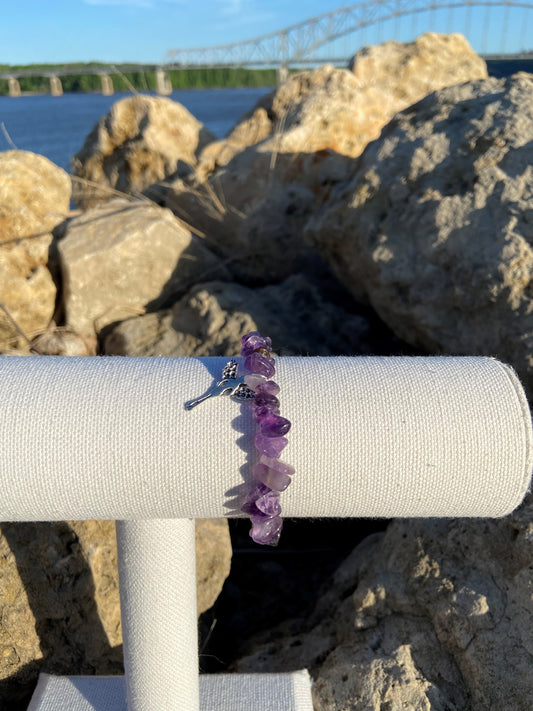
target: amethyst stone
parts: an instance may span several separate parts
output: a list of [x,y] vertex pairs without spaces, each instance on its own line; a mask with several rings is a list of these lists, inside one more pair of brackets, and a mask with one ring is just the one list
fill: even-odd
[[257,387],[266,382],[264,377],[258,374],[251,373],[244,376],[244,381],[246,385],[250,388],[255,391]]
[[256,479],[271,489],[280,492],[285,490],[291,482],[291,478],[286,474],[270,467],[263,463],[260,462],[253,466],[253,474]]
[[254,406],[253,411],[254,417],[260,426],[264,419],[269,417],[273,415],[279,415],[279,407],[275,406],[264,405],[259,407]]
[[258,392],[254,399],[254,405],[258,406],[258,407],[262,406],[266,406],[279,407],[279,402],[278,398],[273,395],[266,393]]
[[256,434],[254,441],[256,448],[260,453],[270,457],[278,457],[281,452],[289,442],[286,437],[268,437],[260,433]]
[[281,512],[280,497],[279,493],[274,491],[263,483],[259,483],[252,488],[244,500],[241,510],[249,515],[256,515],[268,518],[278,516]]
[[276,414],[270,414],[260,419],[260,429],[262,434],[268,437],[280,437],[285,435],[291,429],[291,424],[289,420]]
[[271,339],[268,337],[262,337],[259,332],[251,332],[242,337],[241,342],[242,345],[241,350],[241,356],[244,357],[250,356],[252,353],[260,348],[264,348],[269,351],[271,351]]
[[269,378],[274,375],[275,369],[273,363],[273,359],[269,357],[266,357],[258,353],[254,352],[245,358],[244,367],[252,373],[259,374]]
[[280,391],[280,386],[272,380],[267,380],[269,381],[264,381],[257,386],[256,390],[257,394],[261,394],[278,395]]
[[255,504],[259,512],[268,517],[271,518],[275,516],[279,516],[281,513],[280,496],[278,492],[270,491],[256,500]]
[[294,467],[276,458],[269,457],[265,455],[262,455],[259,462],[264,464],[271,469],[281,473],[288,476],[292,476],[295,471]]
[[258,514],[259,511],[256,505],[256,501],[273,490],[261,483],[257,483],[248,493],[241,507],[241,510],[249,515]]
[[274,546],[278,543],[283,523],[281,518],[277,516],[273,518],[265,518],[261,516],[251,515],[252,527],[250,535],[255,542],[261,544]]

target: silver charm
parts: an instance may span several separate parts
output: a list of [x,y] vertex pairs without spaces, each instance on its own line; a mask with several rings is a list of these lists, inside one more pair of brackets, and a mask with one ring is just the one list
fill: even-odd
[[199,398],[185,403],[185,409],[190,410],[202,402],[210,398],[225,395],[240,401],[250,400],[255,397],[255,392],[244,383],[244,375],[239,376],[238,371],[239,367],[238,362],[232,359],[226,365],[223,370],[221,380],[209,389],[207,393]]

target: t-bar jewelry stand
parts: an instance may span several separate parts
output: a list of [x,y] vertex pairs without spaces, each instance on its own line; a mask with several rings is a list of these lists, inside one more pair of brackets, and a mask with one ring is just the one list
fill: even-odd
[[[128,711],[225,710],[245,709],[311,711],[309,681],[305,674],[285,675],[222,675],[198,678],[193,518],[240,516],[239,505],[250,486],[254,425],[248,407],[222,397],[187,412],[183,403],[209,389],[226,362],[220,358],[122,358],[0,357],[0,520],[19,521],[117,519]],[[284,517],[501,517],[513,510],[521,501],[528,487],[532,466],[532,432],[528,404],[513,370],[489,358],[388,358],[374,357],[304,358],[277,358],[277,379],[282,387],[283,413],[293,424],[287,453],[296,470],[291,487],[281,495]],[[31,705],[32,711],[64,708],[115,711],[126,708],[123,679],[64,680],[43,675]],[[287,691],[282,702],[276,694],[285,684]]]

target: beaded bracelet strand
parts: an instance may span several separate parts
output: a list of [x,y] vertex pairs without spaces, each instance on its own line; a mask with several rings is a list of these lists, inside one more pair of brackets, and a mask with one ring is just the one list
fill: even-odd
[[244,376],[244,382],[254,393],[252,404],[254,418],[257,424],[257,432],[254,439],[255,446],[261,457],[253,468],[253,474],[259,483],[254,486],[248,494],[241,509],[251,517],[252,526],[250,535],[255,542],[265,545],[277,546],[282,528],[280,493],[289,486],[295,468],[279,459],[280,453],[289,442],[285,436],[292,426],[289,420],[280,416],[279,401],[277,397],[280,391],[279,385],[271,379],[275,374],[274,360],[271,355],[271,339],[267,337],[263,338],[258,332],[252,332],[242,337],[241,355],[244,359],[244,367],[250,374]]
[[275,374],[274,360],[271,353],[271,339],[256,332],[251,332],[242,337],[241,355],[245,374],[239,375],[239,364],[234,360],[229,361],[223,370],[222,379],[203,396],[185,404],[185,408],[189,410],[211,397],[226,395],[241,401],[252,401],[253,415],[258,427],[254,440],[255,447],[260,455],[259,461],[253,466],[252,472],[257,482],[246,497],[241,510],[251,517],[252,527],[249,535],[259,544],[274,546],[278,543],[283,524],[281,516],[280,493],[286,489],[290,483],[294,468],[278,458],[288,441],[285,436],[291,428],[290,420],[280,416],[278,395],[281,388],[271,379]]

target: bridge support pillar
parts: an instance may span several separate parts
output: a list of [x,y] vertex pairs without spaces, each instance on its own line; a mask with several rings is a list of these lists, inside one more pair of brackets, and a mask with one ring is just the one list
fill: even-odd
[[8,89],[10,97],[18,97],[21,95],[21,91],[20,84],[17,78],[11,76],[8,80]]
[[62,85],[61,80],[58,76],[49,76],[50,86],[50,92],[52,96],[63,96],[63,89]]
[[114,88],[111,76],[107,74],[101,74],[100,77],[101,81],[102,95],[106,96],[110,96],[114,94]]
[[277,70],[277,85],[279,86],[285,82],[288,78],[289,74],[288,68],[286,64],[280,64]]
[[156,79],[156,90],[159,95],[166,96],[172,94],[172,87],[170,79],[168,73],[162,69],[158,68],[155,73]]

